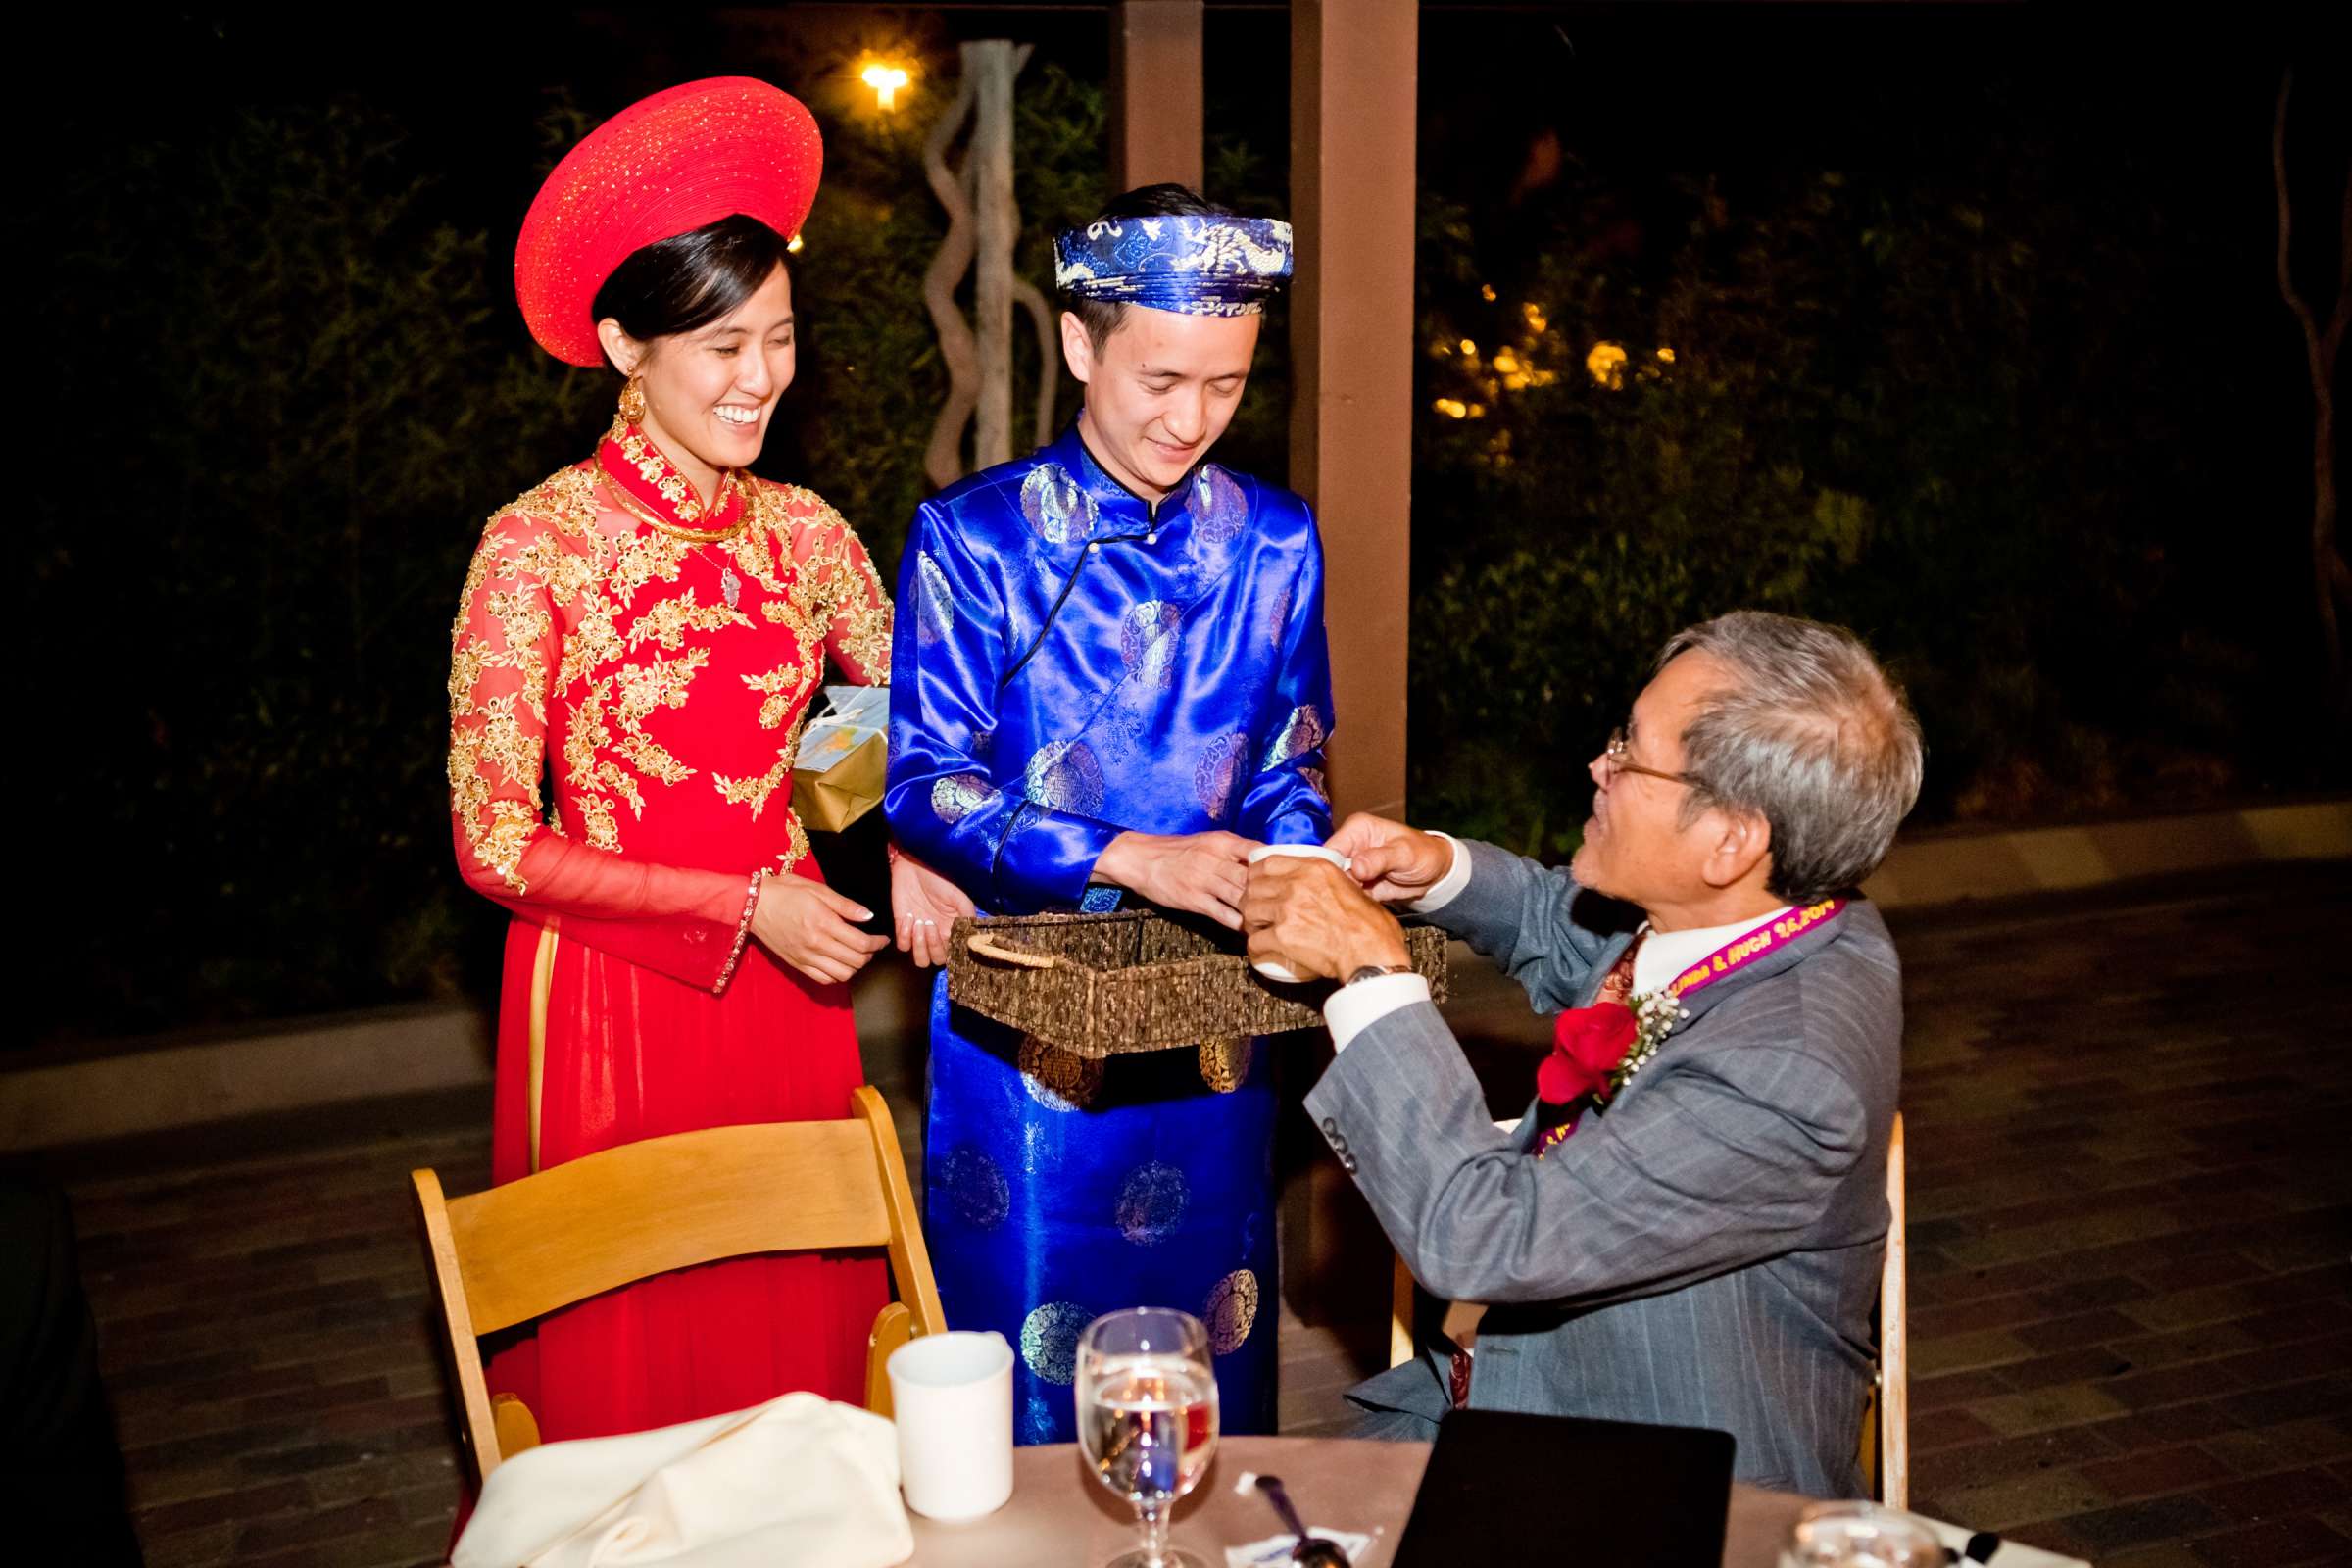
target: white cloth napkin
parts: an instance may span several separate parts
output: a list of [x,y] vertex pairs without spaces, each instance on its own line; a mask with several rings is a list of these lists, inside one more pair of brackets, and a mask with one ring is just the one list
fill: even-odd
[[811,1568],[887,1568],[912,1555],[912,1534],[901,1500],[895,1429],[879,1416],[803,1391],[746,1410],[641,1433],[547,1444],[507,1461],[492,1473],[452,1558],[453,1568],[763,1568],[785,1562]]
[[[1991,1568],[2091,1568],[2086,1562],[2004,1540],[1991,1556]],[[1916,1514],[1914,1518],[1929,1526],[1946,1547],[1954,1552],[1963,1551],[1974,1534],[1964,1528]]]

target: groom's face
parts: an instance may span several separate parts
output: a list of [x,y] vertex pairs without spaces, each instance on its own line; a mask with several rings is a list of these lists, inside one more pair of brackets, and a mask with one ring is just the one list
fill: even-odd
[[1096,458],[1120,481],[1149,500],[1157,500],[1180,481],[1224,432],[1237,409],[1249,374],[1261,320],[1259,316],[1197,317],[1132,306],[1098,350],[1078,318],[1066,312],[1061,318],[1065,359],[1074,377],[1084,383],[1088,436]]

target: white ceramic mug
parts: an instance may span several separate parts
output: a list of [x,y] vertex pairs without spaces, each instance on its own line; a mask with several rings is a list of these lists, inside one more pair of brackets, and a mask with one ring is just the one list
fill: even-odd
[[[1349,858],[1325,846],[1301,844],[1266,844],[1250,852],[1247,862],[1253,865],[1269,858],[1282,857],[1323,859],[1347,871],[1351,863]],[[1275,959],[1253,960],[1252,967],[1260,974],[1279,983],[1292,984],[1298,983],[1302,977]]]
[[1012,1352],[1001,1333],[957,1331],[918,1337],[894,1352],[888,1361],[901,1466],[901,1485],[910,1510],[947,1523],[978,1518],[1004,1505],[1012,1492]]

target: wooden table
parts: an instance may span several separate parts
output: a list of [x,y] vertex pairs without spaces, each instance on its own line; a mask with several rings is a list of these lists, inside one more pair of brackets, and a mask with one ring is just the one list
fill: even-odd
[[[1270,1505],[1255,1490],[1237,1495],[1236,1485],[1245,1472],[1278,1474],[1307,1524],[1376,1535],[1371,1548],[1355,1559],[1354,1568],[1388,1568],[1429,1457],[1430,1445],[1338,1439],[1239,1437],[1222,1440],[1210,1475],[1176,1509],[1170,1544],[1193,1550],[1212,1568],[1224,1568],[1224,1548],[1262,1540],[1283,1530]],[[1005,1507],[983,1519],[959,1525],[939,1524],[911,1514],[915,1548],[909,1568],[1097,1568],[1139,1541],[1133,1512],[1089,1476],[1074,1444],[1016,1448],[1013,1495]],[[1735,1485],[1731,1501],[1724,1568],[1769,1568],[1804,1498]]]

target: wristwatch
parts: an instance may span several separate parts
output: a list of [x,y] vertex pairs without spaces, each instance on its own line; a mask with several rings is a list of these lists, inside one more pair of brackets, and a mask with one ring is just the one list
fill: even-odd
[[1413,965],[1407,964],[1382,965],[1371,964],[1360,966],[1348,976],[1342,985],[1349,985],[1380,976],[1394,974],[1409,974],[1415,972]]

